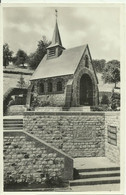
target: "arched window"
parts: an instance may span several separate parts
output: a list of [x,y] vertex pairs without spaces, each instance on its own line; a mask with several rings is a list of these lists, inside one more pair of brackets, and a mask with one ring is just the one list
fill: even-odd
[[85,67],[89,68],[89,60],[87,54],[85,57]]
[[62,82],[60,81],[58,82],[57,83],[57,91],[62,91]]
[[52,82],[49,82],[48,85],[48,92],[52,92]]
[[40,83],[39,86],[39,94],[45,93],[44,92],[44,83]]

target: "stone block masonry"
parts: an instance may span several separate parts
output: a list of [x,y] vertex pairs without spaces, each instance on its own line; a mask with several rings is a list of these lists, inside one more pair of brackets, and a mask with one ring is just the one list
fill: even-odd
[[105,156],[105,114],[100,112],[92,112],[88,113],[80,112],[67,112],[63,111],[65,112],[25,112],[24,115],[24,131],[25,131],[52,145],[61,150],[72,157],[100,157]]
[[[70,75],[63,75],[65,76],[60,76],[49,78],[50,79],[45,78],[36,80],[31,82],[31,86],[32,84],[34,87],[34,91],[33,89],[32,94],[34,94],[35,97],[36,95],[37,105],[38,106],[60,106],[61,107],[65,106],[66,90],[66,85],[69,79],[70,79],[74,76]],[[31,90],[29,87],[27,98],[27,104],[30,105],[30,96]],[[62,87],[60,91],[57,90],[57,83],[61,81]],[[49,83],[53,84],[52,85],[52,89],[50,93],[49,91]],[[41,84],[43,84],[44,88],[43,92],[40,92],[41,88]]]
[[115,163],[120,164],[120,113],[118,112],[112,113],[114,112],[108,112],[106,113],[105,114],[105,130],[106,128],[105,135],[105,151],[106,157],[110,159],[111,161]]
[[20,131],[5,131],[4,134],[4,182],[6,183],[9,181],[14,181],[18,183],[20,183],[26,181],[26,182],[39,183],[43,184],[44,183],[47,176],[47,174],[49,178],[56,177],[60,178],[64,181],[73,179],[73,160],[68,156],[64,153],[44,142],[26,132]]

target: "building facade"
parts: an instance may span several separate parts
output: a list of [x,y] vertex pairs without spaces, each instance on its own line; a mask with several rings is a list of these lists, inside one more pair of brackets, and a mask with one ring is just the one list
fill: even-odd
[[51,45],[47,49],[47,53],[42,60],[33,74],[31,78],[31,84],[28,90],[27,104],[30,108],[34,101],[37,101],[36,106],[59,106],[66,107],[87,106],[94,106],[98,105],[99,99],[98,85],[98,81],[95,70],[93,65],[91,56],[89,48],[87,44],[76,47],[69,49],[65,49],[62,44],[59,31],[58,25],[56,20],[54,32]]

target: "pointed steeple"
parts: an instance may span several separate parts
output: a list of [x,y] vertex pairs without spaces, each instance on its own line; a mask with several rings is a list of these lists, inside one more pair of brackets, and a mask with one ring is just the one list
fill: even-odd
[[62,51],[65,49],[62,45],[62,43],[59,31],[57,20],[57,10],[55,10],[56,16],[56,22],[54,31],[52,39],[52,42],[50,46],[48,47],[47,48],[47,59],[54,58],[55,58],[62,54]]
[[62,44],[61,40],[58,26],[57,21],[56,19],[56,22],[55,27],[52,40],[52,44],[50,45],[54,45],[58,44],[58,45],[62,46]]

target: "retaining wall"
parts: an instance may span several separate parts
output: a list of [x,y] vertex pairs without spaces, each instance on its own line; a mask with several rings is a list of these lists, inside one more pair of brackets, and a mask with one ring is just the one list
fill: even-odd
[[24,182],[24,181],[29,183],[33,182],[34,183],[39,183],[43,184],[47,178],[52,178],[56,177],[60,178],[64,181],[65,180],[71,180],[73,177],[73,160],[68,156],[64,153],[53,147],[43,141],[36,138],[34,136],[22,131],[5,131],[4,134],[4,179],[5,183],[13,181],[19,183]]
[[118,112],[106,112],[105,115],[105,151],[106,157],[110,159],[112,161],[118,164],[120,164],[120,113]]
[[25,112],[24,115],[24,131],[25,131],[43,140],[61,150],[72,157],[92,157],[105,156],[105,115],[104,113],[96,112],[98,113],[92,112],[88,113],[82,112],[67,112],[63,111],[61,112]]

